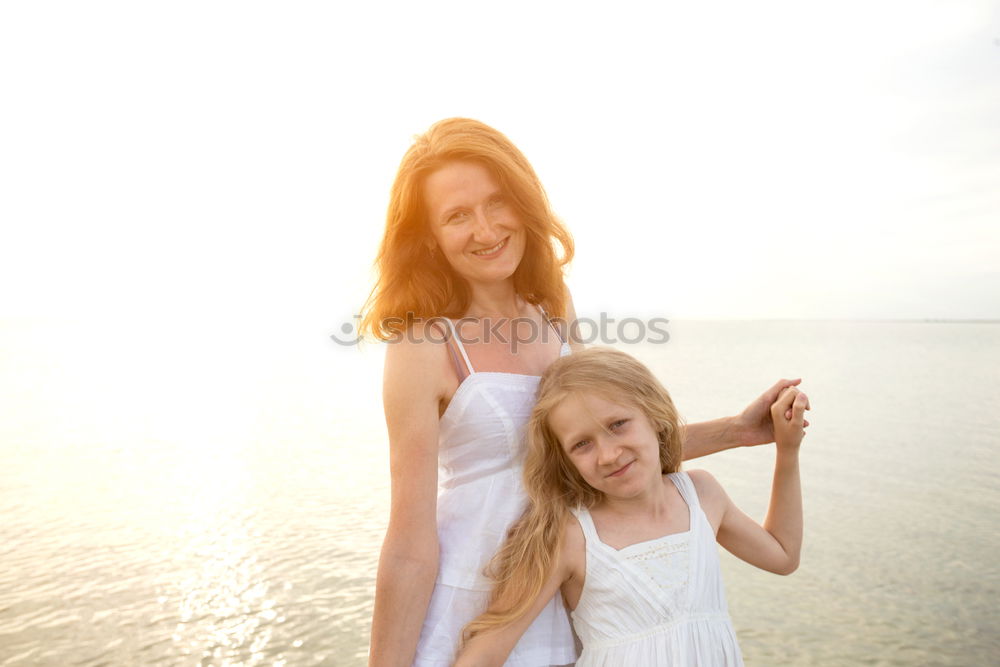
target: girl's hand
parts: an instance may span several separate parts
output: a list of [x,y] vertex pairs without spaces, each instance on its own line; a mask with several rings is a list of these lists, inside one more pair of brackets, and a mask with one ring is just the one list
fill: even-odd
[[[788,380],[784,379],[780,380],[762,394],[743,410],[735,419],[737,427],[739,445],[756,445],[774,442],[776,434],[774,426],[778,421],[772,417],[771,408],[783,391],[801,383],[801,378]],[[782,416],[786,419],[791,419],[793,415],[790,410]],[[811,409],[807,397],[805,409]],[[808,427],[810,422],[803,420],[804,427]]]
[[782,390],[776,401],[771,406],[770,411],[774,429],[775,441],[779,449],[789,450],[798,448],[803,438],[805,425],[804,412],[808,407],[808,399],[806,395],[793,386],[788,386]]

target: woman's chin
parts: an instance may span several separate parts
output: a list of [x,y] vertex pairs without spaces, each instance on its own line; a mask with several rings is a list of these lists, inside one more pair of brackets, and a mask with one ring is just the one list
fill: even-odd
[[492,272],[480,272],[473,275],[466,275],[462,276],[471,284],[478,285],[493,285],[512,281],[514,271],[504,272],[490,271]]
[[487,265],[476,267],[459,273],[465,280],[471,283],[488,284],[509,281],[513,276],[518,266],[518,262],[508,261],[503,261]]

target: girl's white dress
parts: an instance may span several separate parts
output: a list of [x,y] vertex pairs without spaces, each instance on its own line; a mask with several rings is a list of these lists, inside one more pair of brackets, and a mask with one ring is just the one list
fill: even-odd
[[718,550],[713,529],[701,507],[693,484],[686,472],[668,474],[689,507],[690,529],[615,550],[600,540],[589,511],[582,507],[574,511],[586,537],[586,574],[580,600],[572,615],[576,631],[584,645],[577,667],[710,666],[714,667],[744,665],[728,611],[720,570]]
[[[450,320],[453,336],[470,372],[460,385],[441,418],[439,429],[439,488],[437,516],[440,556],[439,572],[418,645],[415,664],[421,667],[452,666],[463,627],[485,609],[491,584],[482,572],[505,539],[508,528],[522,513],[527,503],[522,484],[522,459],[525,429],[535,398],[540,376],[474,371]],[[505,664],[511,667],[536,667],[573,664],[577,657],[569,616],[558,593],[524,634]],[[571,353],[568,344],[563,341],[561,356]]]

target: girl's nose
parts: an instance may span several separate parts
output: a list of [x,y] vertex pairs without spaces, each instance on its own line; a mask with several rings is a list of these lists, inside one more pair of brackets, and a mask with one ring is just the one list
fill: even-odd
[[620,453],[620,446],[609,438],[600,438],[597,442],[598,463],[601,465],[606,465],[614,463],[617,460]]

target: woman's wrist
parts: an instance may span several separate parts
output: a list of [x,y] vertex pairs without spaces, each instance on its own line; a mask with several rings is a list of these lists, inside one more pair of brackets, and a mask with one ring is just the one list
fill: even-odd
[[752,431],[744,422],[739,415],[724,418],[726,425],[726,432],[727,448],[741,447],[754,445],[759,443],[755,442],[751,435]]
[[749,431],[743,424],[738,415],[718,418],[712,422],[716,427],[717,439],[720,451],[745,446],[751,444],[750,440]]
[[684,429],[683,456],[685,460],[689,460],[723,451],[738,445],[733,428],[733,418],[727,417],[709,421],[687,424]]

